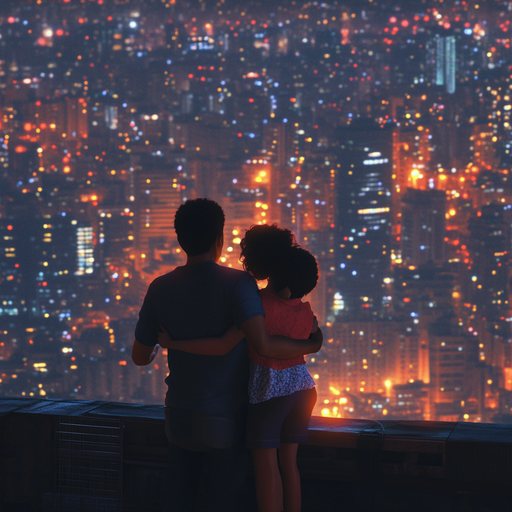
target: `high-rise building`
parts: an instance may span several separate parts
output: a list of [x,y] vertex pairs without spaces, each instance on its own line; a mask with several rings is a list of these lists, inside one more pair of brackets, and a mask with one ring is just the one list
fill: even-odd
[[508,255],[510,244],[510,237],[509,226],[504,217],[504,205],[494,203],[483,207],[479,213],[471,217],[469,225],[470,236],[468,246],[472,261],[470,270],[468,274],[468,301],[476,307],[478,314],[486,319],[489,323],[491,332],[503,336],[507,342],[510,342],[509,304],[508,287]]
[[390,272],[391,253],[392,201],[392,130],[364,123],[340,129],[337,133],[337,140],[335,149],[339,166],[336,171],[336,179],[335,188],[337,197],[334,234],[335,277],[339,304],[338,312],[352,317],[383,314],[387,304],[387,294],[383,288],[383,282]]
[[143,172],[140,168],[136,172],[136,209],[134,230],[136,253],[135,261],[137,270],[153,269],[153,273],[158,272],[158,265],[167,262],[168,266],[172,266],[174,259],[179,251],[174,231],[174,215],[181,202],[181,188],[178,181],[180,179],[169,170],[147,170]]
[[402,260],[405,265],[417,266],[430,261],[437,263],[443,263],[445,256],[445,240],[446,220],[445,216],[446,206],[446,193],[441,190],[423,190],[408,188],[402,200],[402,230],[401,234],[402,248]]
[[444,87],[447,93],[451,94],[455,93],[456,87],[456,60],[457,56],[456,49],[456,40],[455,36],[442,36],[437,34],[432,41],[430,45],[430,64],[433,68],[434,81],[435,85]]

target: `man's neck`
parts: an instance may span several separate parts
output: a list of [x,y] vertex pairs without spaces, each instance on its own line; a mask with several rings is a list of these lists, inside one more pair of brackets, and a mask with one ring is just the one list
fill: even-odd
[[202,263],[209,261],[215,262],[215,258],[210,252],[199,255],[191,256],[187,255],[187,258],[186,265],[194,265]]

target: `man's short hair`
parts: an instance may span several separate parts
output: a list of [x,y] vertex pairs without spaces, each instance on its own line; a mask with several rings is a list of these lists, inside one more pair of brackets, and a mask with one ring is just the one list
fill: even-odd
[[174,224],[175,231],[180,245],[189,256],[196,256],[209,252],[217,237],[223,233],[225,218],[224,213],[220,205],[214,201],[206,198],[199,198],[197,199],[188,200],[178,208],[175,215]]

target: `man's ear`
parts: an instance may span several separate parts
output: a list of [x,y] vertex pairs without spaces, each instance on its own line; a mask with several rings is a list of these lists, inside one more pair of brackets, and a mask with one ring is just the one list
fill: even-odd
[[224,241],[223,233],[220,233],[222,234],[218,235],[215,241],[216,257],[217,262],[220,259],[222,252]]

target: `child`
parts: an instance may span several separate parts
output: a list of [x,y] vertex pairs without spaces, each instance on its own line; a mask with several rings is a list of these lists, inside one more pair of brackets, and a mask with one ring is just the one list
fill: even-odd
[[[301,507],[300,478],[296,462],[298,443],[307,440],[309,419],[316,400],[315,382],[308,373],[303,357],[287,360],[269,359],[261,356],[248,344],[250,361],[249,400],[246,444],[252,451],[259,512],[281,512],[283,508],[287,512],[299,512]],[[268,285],[260,293],[265,313],[265,326],[268,334],[300,339],[307,339],[318,327],[309,303],[300,301],[302,297],[312,291],[318,280],[318,266],[313,255],[297,245],[291,232],[273,225],[257,225],[248,230],[241,244],[241,258],[245,270],[258,280],[268,279]],[[230,350],[240,340],[241,334],[235,327],[229,330],[223,337],[203,340],[171,341],[165,334],[161,335],[163,345],[170,348],[211,355],[220,355]]]

